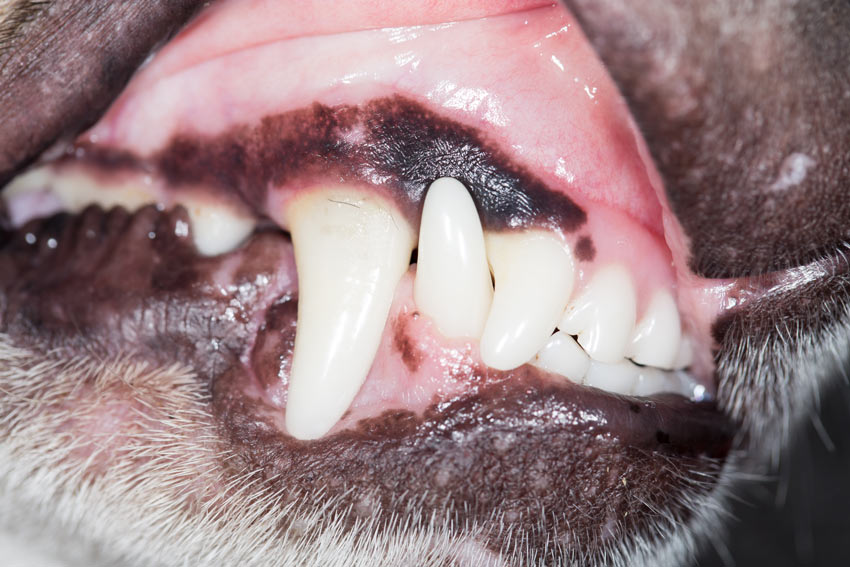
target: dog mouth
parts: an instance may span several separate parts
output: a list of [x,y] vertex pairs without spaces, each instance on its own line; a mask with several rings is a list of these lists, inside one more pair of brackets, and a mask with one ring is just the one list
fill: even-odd
[[[216,483],[183,496],[184,514],[217,490],[239,493],[247,475],[280,505],[324,511],[278,519],[275,532],[283,538],[316,537],[331,524],[387,532],[439,523],[444,534],[504,562],[604,558],[616,546],[658,546],[704,513],[693,506],[714,491],[737,432],[732,420],[717,407],[713,323],[760,293],[742,280],[706,280],[688,270],[688,243],[666,201],[661,184],[622,99],[575,23],[560,6],[530,4],[503,13],[466,7],[440,14],[344,9],[317,22],[304,14],[284,20],[234,2],[211,7],[145,65],[99,123],[58,155],[49,156],[3,189],[4,230],[0,234],[0,329],[10,345],[56,357],[89,357],[189,372],[198,403],[210,425],[207,442],[218,449]],[[141,415],[165,411],[125,384],[56,428],[82,430],[73,456],[94,476],[135,458],[117,447],[133,438]],[[90,377],[68,390],[61,407],[85,404],[98,382]]]

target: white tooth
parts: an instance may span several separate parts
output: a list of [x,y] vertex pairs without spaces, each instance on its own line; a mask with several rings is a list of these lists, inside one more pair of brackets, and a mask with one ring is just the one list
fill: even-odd
[[574,275],[573,259],[570,250],[553,235],[538,231],[524,231],[507,233],[488,233],[486,237],[488,258],[495,278],[495,290],[492,305],[480,343],[481,356],[484,363],[499,370],[509,370],[528,362],[545,343],[554,330],[572,290]]
[[610,392],[626,395],[631,395],[638,380],[639,372],[640,369],[632,363],[625,361],[614,364],[603,363],[596,361],[591,361],[586,375],[584,381],[586,385],[604,390]]
[[90,205],[100,205],[104,210],[120,205],[130,212],[156,201],[154,190],[137,177],[131,177],[109,181],[108,186],[103,186],[97,179],[85,174],[71,170],[57,173],[49,166],[34,169],[13,179],[3,190],[3,198],[8,207],[10,218],[16,227],[33,218],[46,216],[61,211],[78,212]]
[[285,216],[293,241],[299,284],[298,315],[286,413],[286,426],[290,434],[299,439],[314,439],[323,436],[344,414],[366,378],[377,351],[397,284],[409,265],[410,256],[415,244],[415,235],[408,223],[380,198],[372,194],[345,189],[327,189],[297,197],[290,204]]
[[225,205],[182,197],[179,201],[186,209],[192,225],[192,232],[197,250],[202,254],[208,256],[213,256],[227,252],[234,249],[240,244],[254,231],[255,221],[253,217]]
[[414,295],[415,303],[420,310],[431,317],[444,336],[480,338],[492,302],[493,290],[486,254],[483,232],[477,211],[470,195],[462,183],[452,178],[441,178],[432,183],[425,198],[420,227]]
[[593,359],[613,364],[620,361],[623,357],[634,327],[636,311],[636,294],[629,272],[623,265],[611,264],[601,268],[595,273],[582,293],[568,305],[558,328],[566,334],[578,335],[578,342]]
[[665,290],[657,290],[652,297],[645,313],[635,329],[626,354],[637,363],[667,369],[672,368],[676,359],[681,340],[681,329],[678,308],[671,294]]
[[693,358],[693,345],[689,338],[686,336],[681,339],[676,357],[673,363],[673,368],[678,369],[686,368],[691,365]]
[[576,383],[581,384],[590,364],[590,359],[581,347],[577,344],[573,338],[560,332],[556,332],[536,356],[533,364],[546,370],[563,376]]
[[665,371],[646,367],[636,367],[638,371],[638,376],[632,392],[635,396],[647,396],[659,393],[670,392],[677,393],[680,388],[678,384],[673,382]]

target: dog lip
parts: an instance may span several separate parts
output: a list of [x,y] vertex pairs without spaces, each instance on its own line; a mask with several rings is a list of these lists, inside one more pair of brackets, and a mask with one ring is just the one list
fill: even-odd
[[[503,552],[508,536],[493,527],[501,515],[528,544],[543,546],[552,533],[599,532],[611,514],[624,520],[621,536],[630,537],[653,524],[652,506],[682,520],[697,512],[684,507],[691,497],[711,491],[733,444],[736,428],[712,403],[687,401],[682,396],[664,395],[648,399],[628,398],[565,382],[553,382],[551,376],[527,365],[510,372],[487,374],[478,385],[459,397],[435,403],[421,416],[407,410],[390,410],[314,441],[299,441],[285,434],[274,420],[274,410],[246,394],[237,373],[221,376],[213,388],[212,409],[242,469],[258,470],[272,491],[285,488],[296,493],[322,493],[347,524],[366,517],[384,527],[393,527],[393,518],[403,517],[413,525],[425,525],[431,516],[455,515],[459,524],[486,526],[482,541],[492,551]],[[539,510],[556,511],[550,518],[537,518]]]

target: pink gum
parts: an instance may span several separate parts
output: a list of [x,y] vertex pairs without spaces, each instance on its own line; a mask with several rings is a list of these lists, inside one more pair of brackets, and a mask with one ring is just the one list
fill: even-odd
[[255,0],[229,0],[206,12],[142,70],[87,139],[93,144],[126,149],[143,156],[163,148],[175,133],[217,134],[234,125],[255,123],[265,116],[321,102],[328,105],[355,104],[387,94],[400,94],[419,101],[447,118],[478,129],[554,191],[566,193],[588,213],[587,231],[597,251],[593,262],[579,263],[579,288],[599,265],[619,260],[631,268],[638,289],[639,315],[652,291],[660,286],[673,290],[686,317],[686,330],[702,338],[704,354],[710,351],[709,327],[721,309],[723,299],[710,282],[694,278],[686,269],[686,242],[664,199],[661,183],[618,91],[571,15],[562,6],[520,1],[500,3],[455,1],[447,3],[388,3],[389,7],[363,0],[345,4],[343,9],[327,11],[320,2],[262,2]]
[[[660,230],[661,211],[637,144],[628,112],[618,92],[576,25],[562,8],[555,6],[488,18],[412,28],[370,29],[327,36],[309,36],[242,47],[233,38],[221,37],[221,57],[169,72],[159,71],[157,58],[142,72],[88,137],[95,143],[134,150],[143,156],[163,147],[176,131],[214,135],[234,125],[257,123],[262,117],[319,102],[329,105],[356,104],[375,97],[398,94],[417,100],[448,118],[479,129],[555,191],[586,195],[589,199],[627,212],[650,230]],[[214,13],[197,25],[223,34]],[[180,40],[162,55],[168,61],[182,52]]]

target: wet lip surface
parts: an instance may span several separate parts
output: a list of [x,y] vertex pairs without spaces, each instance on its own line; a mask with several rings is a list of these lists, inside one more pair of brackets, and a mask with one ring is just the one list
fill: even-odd
[[[550,378],[527,366],[505,374],[477,368],[474,385],[465,395],[436,402],[424,415],[392,410],[312,443],[297,442],[282,433],[273,416],[275,410],[244,390],[245,371],[235,354],[252,342],[248,327],[222,320],[204,329],[197,325],[167,329],[183,340],[175,352],[202,369],[212,391],[212,406],[223,433],[243,463],[262,471],[267,483],[306,492],[321,490],[335,496],[340,510],[351,505],[350,518],[376,513],[384,523],[417,500],[419,518],[441,511],[483,523],[499,518],[512,522],[530,545],[542,546],[552,532],[582,531],[599,537],[599,547],[610,537],[630,538],[647,530],[658,509],[669,511],[672,518],[687,519],[691,512],[684,507],[682,495],[712,490],[711,480],[730,449],[735,428],[709,404],[693,404],[680,398],[628,399],[573,385],[554,383]],[[27,320],[38,320],[38,333],[58,339],[76,317],[36,306],[46,297],[72,311],[111,295],[123,300],[103,307],[101,321],[92,321],[85,339],[92,340],[101,332],[106,351],[114,355],[125,346],[121,339],[111,346],[108,337],[117,333],[109,324],[132,312],[166,313],[172,305],[218,310],[226,306],[186,283],[212,271],[214,262],[193,256],[185,236],[180,239],[158,213],[148,208],[143,214],[126,217],[123,224],[83,215],[90,225],[121,226],[105,239],[113,248],[103,254],[105,262],[131,250],[120,270],[87,273],[97,280],[97,286],[68,286],[44,276],[55,269],[50,254],[65,254],[78,260],[89,251],[78,241],[81,225],[70,231],[67,223],[54,221],[27,228],[43,243],[52,236],[72,249],[41,249],[37,256],[20,239],[24,231],[0,237],[20,252],[4,273],[24,276],[26,281],[6,281],[5,311],[11,304],[22,306],[19,317],[3,316],[3,330],[21,338],[32,332]],[[273,273],[279,256],[250,257],[236,283],[256,286],[258,273]],[[137,343],[141,357],[163,351],[162,329],[157,329],[148,342]],[[230,354],[211,354],[197,347],[214,337],[228,337]],[[139,252],[148,236],[151,222],[160,236],[146,261]],[[488,534],[487,545],[495,550],[511,545],[506,536],[494,530]],[[266,239],[269,247],[284,246],[279,235],[254,236],[247,249]],[[540,523],[544,510],[560,511],[552,520]],[[142,275],[129,282],[122,276],[129,272]]]

